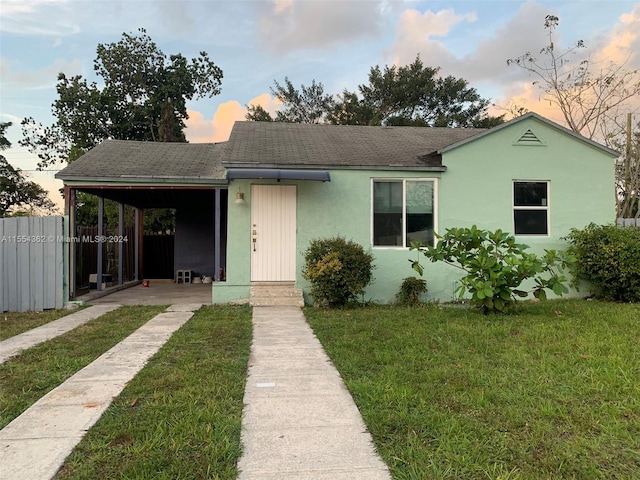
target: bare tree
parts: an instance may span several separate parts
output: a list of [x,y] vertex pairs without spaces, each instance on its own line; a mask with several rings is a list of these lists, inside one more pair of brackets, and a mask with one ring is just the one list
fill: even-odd
[[632,116],[628,113],[624,144],[617,139],[613,141],[614,147],[621,151],[624,151],[624,155],[617,161],[616,184],[618,196],[617,213],[618,218],[640,218],[640,123],[636,124],[634,132],[632,129]]
[[559,24],[559,17],[551,15],[546,15],[544,26],[548,31],[548,45],[540,50],[540,58],[528,52],[516,58],[507,60],[507,65],[514,65],[524,69],[538,78],[533,83],[539,87],[544,94],[544,98],[561,111],[568,128],[588,138],[599,141],[625,152],[618,163],[616,184],[618,188],[618,216],[630,215],[630,211],[637,215],[639,190],[638,151],[637,141],[640,136],[640,131],[632,135],[631,127],[625,120],[632,107],[631,102],[640,96],[640,71],[636,69],[628,69],[625,62],[619,65],[614,62],[605,63],[592,61],[588,56],[575,63],[570,60],[586,47],[582,40],[561,51],[557,49],[554,40],[554,34]]

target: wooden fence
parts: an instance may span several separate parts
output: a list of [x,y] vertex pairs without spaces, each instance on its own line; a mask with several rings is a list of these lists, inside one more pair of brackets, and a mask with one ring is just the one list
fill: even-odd
[[0,311],[41,311],[45,309],[62,308],[64,300],[63,295],[64,269],[63,260],[64,242],[63,217],[16,217],[0,219]]

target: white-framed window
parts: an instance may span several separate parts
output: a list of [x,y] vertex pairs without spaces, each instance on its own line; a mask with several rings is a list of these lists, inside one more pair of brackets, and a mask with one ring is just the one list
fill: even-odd
[[549,235],[549,181],[525,181],[515,180],[513,183],[513,208],[514,230],[515,235],[539,235],[544,236]]
[[373,179],[372,186],[372,246],[377,247],[409,247],[411,242],[420,242],[424,245],[434,245],[434,231],[437,224],[437,179]]

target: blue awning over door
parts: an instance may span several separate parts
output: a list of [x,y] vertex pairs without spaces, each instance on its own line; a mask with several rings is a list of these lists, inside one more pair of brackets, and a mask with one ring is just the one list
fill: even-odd
[[228,180],[241,179],[262,179],[289,180],[299,180],[329,182],[330,180],[330,175],[328,171],[322,170],[312,170],[272,169],[261,169],[229,168],[226,176]]

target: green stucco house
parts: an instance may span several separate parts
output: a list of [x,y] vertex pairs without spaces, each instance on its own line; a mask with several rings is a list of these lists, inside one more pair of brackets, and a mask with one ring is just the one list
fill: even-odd
[[[341,236],[361,244],[375,256],[375,280],[367,289],[365,299],[383,303],[393,301],[403,278],[414,275],[408,260],[417,258],[408,248],[410,241],[434,242],[434,233],[444,232],[446,228],[472,226],[509,231],[535,251],[566,246],[562,239],[572,227],[580,228],[592,222],[601,224],[615,221],[615,185],[614,176],[616,152],[531,112],[492,129],[342,126],[237,121],[227,142],[216,144],[156,144],[140,142],[106,141],[57,174],[64,181],[70,201],[66,212],[73,223],[73,191],[85,191],[143,209],[167,205],[176,208],[175,271],[187,269],[198,275],[211,275],[213,304],[248,300],[259,286],[277,285],[304,293],[309,287],[302,276],[303,254],[312,239]],[[429,288],[428,299],[452,300],[459,272],[445,265],[428,264],[425,274]],[[137,252],[140,263],[136,280],[144,278],[144,254]]]

